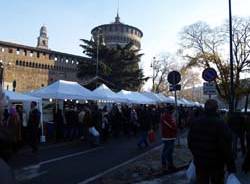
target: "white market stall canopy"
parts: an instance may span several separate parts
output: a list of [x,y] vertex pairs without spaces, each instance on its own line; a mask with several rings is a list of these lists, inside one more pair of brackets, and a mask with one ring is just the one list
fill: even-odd
[[[177,105],[185,105],[185,103],[181,100],[177,99]],[[173,100],[175,103],[175,97],[171,96],[168,97]]]
[[110,89],[104,84],[100,85],[99,87],[92,91],[92,93],[96,98],[96,100],[101,100],[113,102],[128,102],[128,99],[122,98]]
[[117,93],[120,97],[121,98],[129,100],[130,103],[139,104],[155,104],[155,101],[143,95],[138,92],[127,91],[125,90],[121,90],[121,91]]
[[41,98],[34,97],[32,96],[19,93],[11,91],[5,90],[4,89],[4,93],[8,101],[13,102],[33,102],[31,101],[40,102],[41,100]]
[[157,96],[163,100],[163,102],[171,104],[175,103],[175,100],[174,99],[164,95],[162,93],[158,93]]
[[151,99],[157,103],[162,103],[165,101],[163,99],[156,94],[151,92],[144,92],[140,93],[147,97]]
[[183,105],[190,107],[195,106],[195,104],[193,102],[189,101],[184,98],[179,99],[185,104]]
[[58,99],[62,100],[66,99],[79,100],[91,100],[95,99],[95,97],[90,90],[86,89],[76,82],[67,81],[61,80],[59,80],[55,82],[46,87],[44,87],[35,91],[30,93],[30,95],[38,97],[45,99]]

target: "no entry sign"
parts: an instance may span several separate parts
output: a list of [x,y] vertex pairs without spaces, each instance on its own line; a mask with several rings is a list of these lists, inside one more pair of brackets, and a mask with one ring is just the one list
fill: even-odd
[[209,68],[205,69],[202,73],[202,78],[206,81],[210,82],[215,80],[217,77],[217,73],[215,69],[211,68]]

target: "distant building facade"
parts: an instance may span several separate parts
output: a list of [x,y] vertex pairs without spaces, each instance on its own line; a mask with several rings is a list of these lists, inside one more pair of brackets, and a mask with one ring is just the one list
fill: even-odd
[[104,24],[96,27],[92,29],[91,33],[95,41],[96,39],[97,41],[97,37],[101,36],[104,40],[105,44],[109,47],[116,47],[114,46],[119,45],[123,46],[131,42],[132,42],[135,49],[140,49],[141,47],[141,38],[143,37],[143,33],[140,29],[136,28],[136,27],[121,23],[120,20],[119,14],[116,15],[115,22],[114,22],[110,24]]
[[47,85],[57,80],[61,80],[78,81],[77,74],[77,65],[81,62],[86,62],[90,59],[80,56],[66,53],[50,50],[48,46],[48,41],[47,28],[43,25],[40,30],[40,34],[37,41],[37,47],[32,47],[24,45],[13,43],[8,42],[0,41],[0,74],[1,82],[5,89],[11,90],[13,87],[13,82],[16,83],[16,91],[23,92],[34,90]]

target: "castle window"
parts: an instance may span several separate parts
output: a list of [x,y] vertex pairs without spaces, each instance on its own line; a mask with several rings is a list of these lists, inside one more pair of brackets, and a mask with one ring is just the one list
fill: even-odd
[[70,60],[66,59],[66,63],[68,63],[68,61]]
[[9,48],[8,52],[11,53],[13,53],[13,49],[11,48]]
[[1,48],[1,52],[4,52],[6,50],[3,48]]
[[29,63],[27,62],[25,62],[25,66],[28,67],[29,65]]
[[35,68],[33,67],[35,67],[35,63],[33,61],[31,67]]
[[38,64],[36,62],[35,64],[35,68],[38,68]]
[[43,56],[46,56],[46,53],[44,51]]
[[49,60],[56,60],[54,59],[55,57],[55,56],[51,54],[49,54]]
[[19,61],[17,59],[16,61],[16,65],[19,65]]
[[37,53],[37,57],[39,58],[40,57],[40,53],[38,51]]
[[74,64],[74,60],[72,60],[72,64]]
[[54,57],[54,60],[57,61],[59,59],[56,57]]
[[27,50],[23,50],[25,51],[23,52],[26,57],[27,55]]
[[19,55],[20,53],[20,51],[17,47],[16,52],[16,54]]
[[41,68],[41,64],[38,64],[38,68]]
[[30,51],[30,57],[33,57],[33,51]]
[[44,69],[44,64],[43,65],[42,63],[41,68]]
[[32,63],[30,61],[29,63],[29,67],[32,67]]

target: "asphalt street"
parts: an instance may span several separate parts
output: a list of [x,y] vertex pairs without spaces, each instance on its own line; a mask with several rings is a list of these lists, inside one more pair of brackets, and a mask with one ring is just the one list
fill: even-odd
[[84,183],[89,179],[125,162],[136,157],[160,144],[160,140],[146,149],[138,149],[137,145],[138,137],[126,137],[124,136],[119,138],[113,139],[106,143],[94,148],[83,142],[76,142],[65,144],[50,146],[41,148],[38,155],[32,154],[30,150],[24,150],[14,156],[10,163],[14,171],[18,182],[24,184],[48,184],[52,183],[69,184]]

